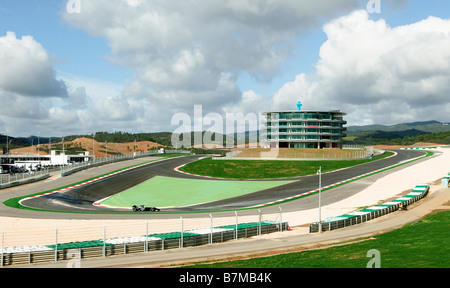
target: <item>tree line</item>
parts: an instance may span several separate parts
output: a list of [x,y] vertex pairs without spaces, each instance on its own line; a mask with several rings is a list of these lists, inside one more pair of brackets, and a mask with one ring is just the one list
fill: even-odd
[[345,141],[348,143],[366,145],[412,145],[419,142],[427,142],[446,145],[450,144],[450,131],[433,133],[423,133],[415,135],[400,135],[393,132],[377,131],[372,132],[368,132],[358,135],[351,141]]

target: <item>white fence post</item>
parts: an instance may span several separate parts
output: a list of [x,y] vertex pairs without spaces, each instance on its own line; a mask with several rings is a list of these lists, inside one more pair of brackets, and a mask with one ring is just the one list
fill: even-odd
[[261,235],[261,217],[262,219],[261,211],[262,210],[258,209],[259,217],[259,224],[258,235]]
[[180,244],[180,248],[183,248],[183,231],[184,233],[183,228],[183,220],[182,216],[180,216],[181,224],[181,233]]
[[103,238],[103,257],[106,257],[106,223],[104,223],[104,227],[103,231],[104,229]]
[[57,252],[58,250],[58,226],[56,226],[56,230],[55,235],[56,233],[55,240],[55,262],[59,261],[58,260]]
[[279,206],[280,214],[280,231],[281,233],[283,231],[282,226],[282,222],[283,224],[282,219],[282,210],[281,206]]
[[209,240],[210,244],[212,244],[213,240],[213,219],[212,214],[209,214],[210,218],[210,242]]
[[234,212],[235,214],[236,219],[235,234],[235,238],[237,241],[238,237],[238,215],[236,211]]

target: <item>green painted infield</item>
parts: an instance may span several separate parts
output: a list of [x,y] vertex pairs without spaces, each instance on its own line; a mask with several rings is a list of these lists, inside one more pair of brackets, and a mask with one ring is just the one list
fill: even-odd
[[166,207],[179,207],[221,200],[251,193],[295,182],[296,181],[233,181],[211,180],[198,180],[173,178],[157,176],[149,180],[113,196],[100,203],[102,205],[123,208],[129,208],[134,205],[142,205],[161,208]]

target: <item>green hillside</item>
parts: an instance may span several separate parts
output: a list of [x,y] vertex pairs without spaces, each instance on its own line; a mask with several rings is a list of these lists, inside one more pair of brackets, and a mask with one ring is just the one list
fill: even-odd
[[356,126],[349,126],[347,132],[346,143],[350,144],[371,145],[380,144],[403,145],[412,145],[418,142],[431,142],[439,144],[450,144],[450,125],[436,121],[426,121],[422,122],[404,123],[390,126],[378,125]]

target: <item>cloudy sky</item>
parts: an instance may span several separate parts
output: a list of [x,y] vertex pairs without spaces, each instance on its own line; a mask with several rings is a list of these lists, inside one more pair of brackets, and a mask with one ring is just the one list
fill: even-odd
[[305,110],[341,110],[348,113],[348,125],[381,124],[433,120],[450,122],[450,0],[317,0],[110,0],[0,0],[0,133],[16,136],[62,136],[72,134],[91,134],[97,131],[153,132],[174,131],[177,127],[170,123],[175,114],[186,113],[193,116],[195,105],[201,105],[203,114],[250,113],[296,109],[296,102],[301,101]]

